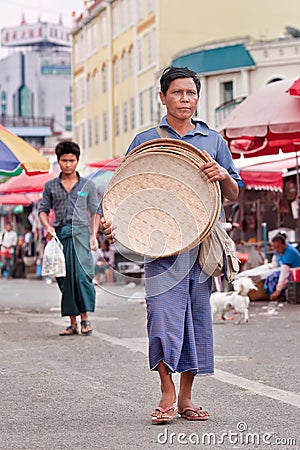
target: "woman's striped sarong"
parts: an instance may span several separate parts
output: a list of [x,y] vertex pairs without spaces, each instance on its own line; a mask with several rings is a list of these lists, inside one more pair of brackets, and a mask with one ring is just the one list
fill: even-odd
[[149,343],[149,361],[151,370],[156,370],[159,362],[164,361],[170,372],[180,372],[189,371],[199,375],[211,375],[214,371],[212,320],[210,307],[211,279],[206,277],[204,281],[199,281],[201,270],[198,260],[198,247],[189,252],[175,256],[157,259],[152,261],[146,259],[145,266],[146,300],[147,306],[147,324]]

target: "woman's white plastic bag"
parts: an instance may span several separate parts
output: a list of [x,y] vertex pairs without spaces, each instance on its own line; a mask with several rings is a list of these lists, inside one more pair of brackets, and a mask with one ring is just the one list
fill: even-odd
[[66,270],[65,259],[63,251],[63,245],[59,240],[56,235],[46,244],[44,251],[42,266],[42,276],[46,276],[65,277],[66,275]]

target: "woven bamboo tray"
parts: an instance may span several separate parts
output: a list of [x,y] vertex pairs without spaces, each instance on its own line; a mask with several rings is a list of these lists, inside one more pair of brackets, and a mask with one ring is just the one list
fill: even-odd
[[152,257],[165,257],[187,251],[200,243],[209,233],[212,227],[219,216],[221,205],[219,183],[211,183],[199,169],[209,158],[194,147],[179,140],[163,139],[156,139],[138,147],[126,157],[112,178],[104,194],[103,201],[103,210],[106,221],[111,221],[115,230],[115,239],[124,246],[136,253]]

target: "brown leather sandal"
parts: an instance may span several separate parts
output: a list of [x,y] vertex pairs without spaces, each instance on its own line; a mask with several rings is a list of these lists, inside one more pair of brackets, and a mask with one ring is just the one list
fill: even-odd
[[67,336],[78,335],[78,328],[75,326],[69,325],[71,326],[69,326],[64,330],[59,333],[60,336]]
[[[87,335],[87,336],[91,334],[92,334],[93,330],[94,329],[87,330],[88,327],[91,326],[91,322],[87,320],[82,320],[81,323],[81,332],[83,335]],[[84,328],[88,331],[83,331],[82,328]]]

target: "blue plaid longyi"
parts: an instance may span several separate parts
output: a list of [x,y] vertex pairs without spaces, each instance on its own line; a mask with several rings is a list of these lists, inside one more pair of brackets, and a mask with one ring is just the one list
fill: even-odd
[[170,372],[179,372],[190,371],[197,375],[212,375],[214,371],[213,336],[210,306],[211,278],[199,283],[201,269],[194,250],[187,253],[145,262],[146,285],[147,321],[149,344],[149,361],[151,370],[156,370],[160,361],[164,361]]

